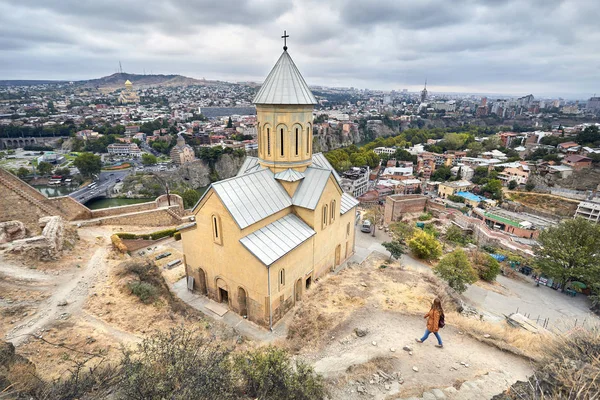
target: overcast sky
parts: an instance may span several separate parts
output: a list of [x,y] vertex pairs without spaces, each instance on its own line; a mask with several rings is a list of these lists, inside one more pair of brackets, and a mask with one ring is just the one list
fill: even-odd
[[0,79],[85,79],[101,77],[117,72],[119,60],[125,72],[179,74],[192,77],[233,81],[248,80],[263,81],[282,50],[282,30],[287,29],[289,51],[309,85],[340,86],[389,90],[420,90],[426,77],[430,91],[551,95],[586,98],[600,91],[600,0],[297,0],[293,1],[253,0],[0,0]]

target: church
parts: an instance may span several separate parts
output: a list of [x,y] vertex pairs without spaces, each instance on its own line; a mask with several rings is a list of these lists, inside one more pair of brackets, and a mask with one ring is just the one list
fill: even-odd
[[133,84],[128,79],[125,83],[125,89],[121,91],[121,92],[119,96],[119,103],[122,104],[134,104],[139,103],[140,100],[138,95],[133,89]]
[[322,153],[312,153],[313,108],[317,101],[292,60],[285,46],[282,54],[254,98],[257,113],[258,157],[247,157],[236,177],[212,183],[193,209],[194,221],[178,228],[181,233],[188,289],[225,304],[232,310],[263,326],[270,328],[303,297],[314,281],[345,261],[354,253],[355,223],[357,200],[342,191],[339,176]]

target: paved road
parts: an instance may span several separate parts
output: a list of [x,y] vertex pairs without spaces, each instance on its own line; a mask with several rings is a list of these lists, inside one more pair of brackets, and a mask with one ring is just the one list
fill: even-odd
[[96,197],[103,196],[107,194],[114,187],[117,182],[117,179],[121,180],[132,172],[130,169],[125,171],[103,172],[99,174],[98,180],[95,181],[97,185],[93,188],[89,188],[89,185],[68,195],[83,204]]
[[[471,304],[484,311],[489,318],[495,320],[503,320],[504,316],[519,311],[519,313],[528,315],[535,321],[539,315],[540,320],[550,319],[548,327],[553,330],[559,330],[564,331],[573,327],[576,321],[579,326],[585,321],[586,325],[593,324],[600,324],[600,319],[589,310],[590,302],[586,296],[580,295],[574,298],[567,296],[560,292],[544,286],[537,287],[534,281],[528,278],[527,283],[499,275],[496,281],[506,288],[506,294],[501,294],[472,284],[464,294]],[[389,236],[385,232],[377,230],[375,238],[370,234],[360,232],[357,226],[355,246],[355,254],[350,261],[361,263],[373,250],[390,256],[381,243],[389,240]],[[400,260],[401,264],[415,270],[432,273],[430,266],[405,253]]]

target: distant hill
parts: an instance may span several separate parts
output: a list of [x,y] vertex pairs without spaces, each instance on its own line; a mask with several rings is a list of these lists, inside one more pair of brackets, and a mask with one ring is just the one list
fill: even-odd
[[65,83],[68,81],[46,80],[0,80],[0,86],[31,86],[47,84],[54,84]]
[[144,75],[124,73],[114,73],[114,74],[101,78],[77,82],[85,84],[83,86],[103,88],[114,88],[123,87],[126,80],[132,81],[134,87],[153,86],[185,86],[200,85],[204,86],[209,85],[213,85],[219,83],[226,84],[225,82],[202,80],[187,77],[179,75],[164,75],[160,74]]

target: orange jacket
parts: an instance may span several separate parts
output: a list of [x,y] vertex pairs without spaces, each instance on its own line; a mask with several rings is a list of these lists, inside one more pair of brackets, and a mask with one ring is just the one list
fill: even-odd
[[439,323],[440,317],[441,315],[439,311],[435,309],[431,309],[425,316],[424,318],[428,318],[427,324],[427,328],[430,332],[434,333],[439,331]]

